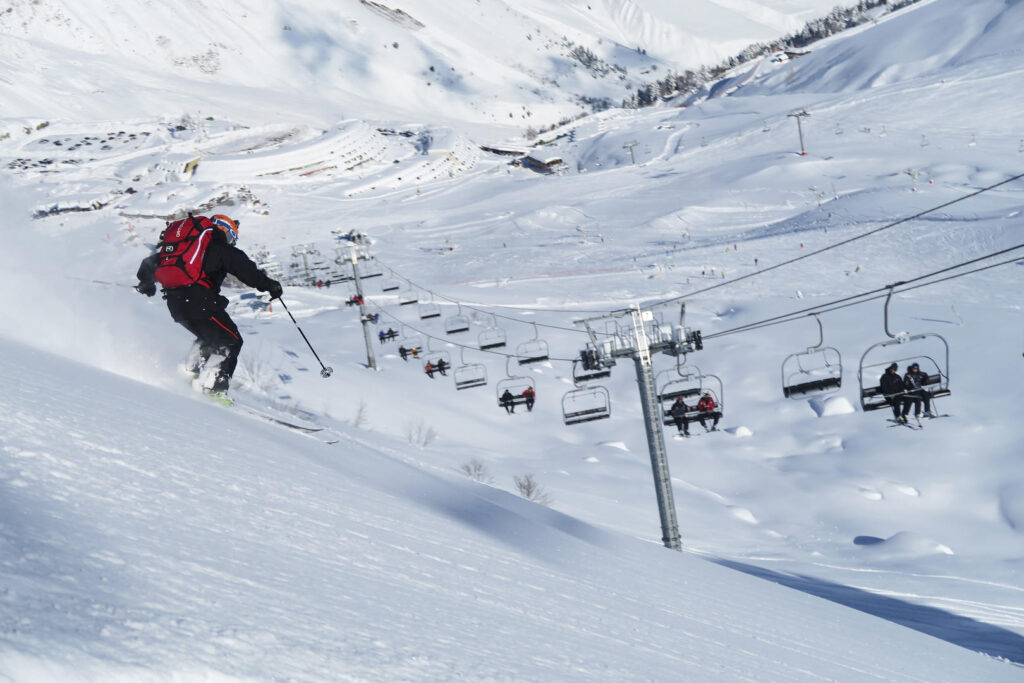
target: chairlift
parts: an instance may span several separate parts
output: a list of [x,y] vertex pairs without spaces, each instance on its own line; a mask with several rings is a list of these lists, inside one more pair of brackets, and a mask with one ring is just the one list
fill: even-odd
[[453,377],[456,389],[460,390],[487,385],[487,380],[486,367],[480,363],[466,363],[464,359],[464,348],[460,350],[460,365],[455,368],[453,372]]
[[436,318],[441,316],[441,309],[439,304],[432,301],[420,303],[419,306],[419,318],[422,320]]
[[910,365],[916,362],[927,376],[922,387],[932,400],[951,395],[949,384],[949,344],[940,334],[927,332],[912,335],[906,332],[892,333],[889,328],[889,307],[894,285],[889,288],[884,307],[884,328],[889,339],[872,345],[862,355],[858,372],[861,408],[866,412],[884,408],[890,405],[885,395],[881,392],[879,379],[890,364],[895,363],[904,371]]
[[506,332],[501,328],[496,326],[492,326],[482,331],[478,337],[478,343],[480,350],[488,350],[506,347]]
[[397,348],[403,348],[410,351],[416,350],[417,355],[424,345],[424,341],[423,336],[417,333],[407,333],[405,325],[401,325],[401,336],[397,339]]
[[[663,425],[674,425],[674,418],[669,412],[676,398],[682,398],[689,408],[684,419],[687,423],[697,421],[702,417],[709,419],[721,418],[724,414],[724,394],[722,382],[717,376],[703,373],[695,366],[685,366],[678,362],[675,371],[677,377],[663,383],[659,392],[659,400],[662,406]],[[711,411],[697,411],[696,405],[704,394],[709,394],[716,408]]]
[[546,361],[549,359],[549,351],[547,342],[537,337],[537,328],[536,323],[533,323],[534,329],[534,338],[517,345],[516,354],[519,365],[526,365]]
[[444,325],[447,334],[455,334],[469,331],[471,322],[467,316],[462,315],[461,308],[460,304],[458,314],[446,318]]
[[[659,372],[656,381],[659,401],[667,406],[677,398],[683,398],[684,402],[693,403],[701,394],[703,384],[701,371],[695,366],[685,366],[685,353],[677,357],[676,366],[672,369]],[[667,379],[661,380],[662,375],[666,375]]]
[[502,400],[502,396],[506,390],[512,395],[512,405],[520,405],[526,403],[526,398],[522,395],[528,388],[536,394],[536,388],[534,380],[529,377],[512,375],[509,367],[512,357],[507,357],[506,362],[506,377],[498,381],[496,387],[497,402],[499,407],[504,407]]
[[563,420],[565,425],[570,425],[603,419],[610,417],[610,399],[607,389],[602,386],[591,386],[570,390],[563,396],[562,401]]
[[611,368],[601,363],[599,350],[589,343],[580,352],[580,358],[573,361],[572,366],[572,378],[575,386],[580,387],[586,383],[610,377]]
[[418,303],[418,296],[415,291],[410,288],[402,291],[398,294],[398,302],[400,306],[412,305]]
[[388,278],[381,281],[381,291],[386,293],[387,292],[398,291],[400,288],[400,284],[398,280],[392,278]]
[[800,398],[835,393],[841,388],[842,370],[841,355],[836,348],[823,346],[823,329],[819,314],[812,313],[819,329],[819,342],[814,346],[808,347],[806,351],[792,354],[786,357],[781,367],[783,395],[788,398]]

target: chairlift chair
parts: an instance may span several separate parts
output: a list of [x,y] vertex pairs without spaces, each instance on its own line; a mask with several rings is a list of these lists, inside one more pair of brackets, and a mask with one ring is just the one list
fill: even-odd
[[398,347],[403,347],[407,349],[417,348],[422,349],[424,345],[424,341],[423,336],[417,333],[410,333],[406,332],[405,325],[401,325],[401,330],[399,338],[397,340]]
[[[674,425],[674,419],[669,412],[676,398],[682,397],[689,408],[685,418],[687,422],[698,421],[701,416],[707,419],[721,418],[724,414],[724,393],[721,379],[715,375],[705,374],[694,366],[676,366],[678,377],[663,384],[659,392],[659,397],[662,407],[663,425]],[[710,395],[715,405],[715,410],[708,412],[696,411],[696,404],[705,392]]]
[[440,349],[436,350],[431,348],[430,341],[428,337],[427,348],[421,352],[420,356],[424,363],[429,362],[434,365],[438,365],[439,361],[443,360],[446,368],[452,368],[451,358],[449,352],[444,349]]
[[610,417],[610,399],[607,389],[602,386],[589,386],[568,391],[562,398],[562,408],[564,424],[571,425],[608,418]]
[[478,335],[478,343],[480,350],[489,350],[498,348],[502,348],[506,346],[506,335],[503,329],[495,326],[484,330]]
[[783,393],[785,397],[794,399],[835,393],[841,388],[842,370],[841,355],[836,348],[823,346],[823,330],[819,315],[813,314],[819,329],[819,341],[817,345],[808,348],[804,351],[787,356],[781,367]]
[[418,295],[411,289],[402,290],[398,295],[398,302],[400,306],[412,305],[418,303]]
[[459,305],[459,312],[455,315],[446,318],[444,325],[447,334],[455,334],[469,331],[471,322],[467,316],[462,315],[461,310],[461,305]]
[[949,346],[947,341],[937,333],[925,333],[911,334],[904,332],[894,334],[889,330],[888,310],[893,291],[891,285],[885,303],[885,331],[889,339],[873,344],[862,355],[858,372],[861,408],[866,412],[884,408],[890,405],[885,395],[881,392],[879,379],[891,363],[898,363],[902,375],[910,364],[917,363],[927,376],[922,387],[932,400],[951,395],[949,384]]
[[[664,404],[669,404],[681,396],[685,402],[696,402],[689,399],[697,399],[701,395],[703,386],[702,375],[699,368],[685,365],[685,355],[679,357],[675,368],[658,373],[655,385],[659,387],[658,392],[659,400]],[[665,380],[661,379],[662,375],[669,376]]]
[[360,279],[367,279],[379,277],[383,277],[383,270],[378,266],[374,265],[366,266],[365,273],[361,267],[360,272]]
[[398,291],[400,288],[400,284],[397,280],[388,278],[381,281],[381,291],[386,293],[387,292]]
[[519,365],[526,365],[546,361],[549,359],[549,350],[547,342],[537,337],[536,323],[534,323],[534,338],[517,345],[516,354]]
[[579,387],[587,383],[609,377],[611,373],[610,364],[614,364],[614,359],[607,364],[601,360],[602,355],[601,351],[591,343],[587,343],[580,353],[580,357],[572,362],[572,377],[574,386]]
[[534,380],[529,377],[512,375],[509,367],[512,357],[506,358],[506,377],[497,382],[496,389],[497,403],[499,407],[504,407],[501,398],[507,389],[512,396],[513,405],[518,405],[525,404],[526,400],[522,394],[528,388],[536,392],[536,386]]
[[431,301],[419,304],[419,318],[422,320],[436,318],[441,316],[441,309],[438,303]]
[[455,368],[453,372],[453,379],[457,390],[461,390],[486,385],[487,381],[486,367],[480,363],[466,363],[464,359],[464,349],[460,349],[460,365]]

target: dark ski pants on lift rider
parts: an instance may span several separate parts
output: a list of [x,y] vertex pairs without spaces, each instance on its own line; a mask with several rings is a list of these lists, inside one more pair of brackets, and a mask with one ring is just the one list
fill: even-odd
[[923,400],[925,413],[930,413],[930,402],[931,398],[929,393],[925,389],[920,389],[915,391],[908,393],[904,399],[902,415],[905,418],[909,413],[912,405],[913,405],[915,417],[919,417],[921,413],[921,404]]
[[894,395],[890,396],[886,396],[885,398],[889,405],[890,405],[895,419],[899,420],[901,416],[901,407],[903,406],[904,400],[901,395]]
[[193,371],[200,370],[214,353],[223,356],[213,388],[213,391],[225,391],[235,370],[243,341],[239,330],[226,311],[228,300],[219,294],[215,294],[200,285],[166,290],[167,305],[173,319],[184,327],[196,337],[200,356],[197,366],[189,369]]

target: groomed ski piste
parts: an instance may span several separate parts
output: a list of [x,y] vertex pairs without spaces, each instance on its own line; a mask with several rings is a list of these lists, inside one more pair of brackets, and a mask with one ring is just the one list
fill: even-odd
[[[814,44],[803,58],[753,61],[701,97],[640,110],[608,109],[545,134],[543,148],[486,125],[387,110],[387,116],[317,120],[304,103],[274,100],[271,90],[247,92],[254,114],[105,118],[97,101],[81,117],[0,119],[0,203],[4,208],[0,422],[0,681],[508,680],[1024,681],[1024,429],[1019,420],[1024,344],[1024,129],[1024,4],[931,0]],[[664,548],[633,361],[621,358],[605,381],[611,417],[567,427],[562,406],[587,335],[578,323],[641,304],[668,330],[685,302],[685,327],[702,332],[705,346],[684,361],[721,381],[722,419],[715,433],[693,423],[689,440],[664,432],[683,553]],[[285,281],[284,307],[244,289],[225,289],[245,341],[234,385],[240,406],[221,406],[193,389],[179,371],[191,341],[159,301],[133,292],[135,271],[169,216],[194,209],[241,218],[240,246]],[[872,346],[899,332],[936,335],[897,347],[892,358],[938,358],[951,394],[934,402],[940,417],[898,428],[888,409],[863,412],[858,371]],[[841,355],[841,386],[831,395],[786,398],[784,360],[819,344],[823,344]],[[433,379],[376,334],[389,328],[456,366]],[[347,258],[356,232],[366,300],[376,372],[370,368]],[[542,159],[561,158],[555,173],[541,173],[481,149],[504,137]],[[536,386],[537,406],[506,415],[495,390],[511,375]],[[98,83],[110,62],[77,53],[74,74]],[[678,377],[675,358],[654,354],[659,386]],[[247,413],[243,405],[320,431],[298,431]],[[487,384],[458,391],[455,372],[468,367]],[[546,345],[549,360],[520,365],[521,352]],[[507,346],[480,351],[481,334],[505,335]],[[295,121],[260,115],[292,106]],[[468,332],[446,333],[457,316],[470,322]],[[266,74],[283,68],[266,53]]]

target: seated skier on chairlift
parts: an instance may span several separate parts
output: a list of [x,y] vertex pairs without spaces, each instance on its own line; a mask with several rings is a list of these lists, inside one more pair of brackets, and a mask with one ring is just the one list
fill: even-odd
[[521,394],[525,400],[525,404],[527,408],[528,412],[532,412],[532,408],[535,402],[535,390],[531,387],[528,386]]
[[443,358],[439,358],[437,362],[435,367],[438,372],[442,375],[447,376],[446,370],[449,366]]
[[428,360],[424,367],[425,372],[430,378],[434,379],[434,372],[437,371],[437,367]]
[[514,396],[507,388],[500,397],[500,405],[505,408],[507,414],[513,414],[515,409]]
[[931,408],[931,395],[924,387],[929,375],[921,371],[918,362],[913,362],[904,376],[903,381],[906,393],[903,406],[901,420],[905,424],[912,404],[915,418],[921,418],[921,403],[924,402],[924,416],[929,417],[936,417]]
[[686,436],[690,436],[689,432],[688,423],[685,418],[689,408],[683,400],[683,397],[679,396],[675,400],[669,410],[669,413],[673,420],[678,432]]
[[[702,413],[715,411],[716,407],[714,400],[709,392],[704,392],[701,398],[696,405],[696,409]],[[704,415],[699,415],[698,420],[702,426],[707,431],[717,431],[717,425],[719,421],[718,415],[713,416],[713,423],[710,429],[707,427]]]
[[898,373],[898,364],[894,362],[887,367],[884,374],[879,379],[879,388],[885,399],[892,409],[895,420],[900,423],[906,422],[906,419],[901,412],[901,407],[903,406],[906,386],[904,380]]

